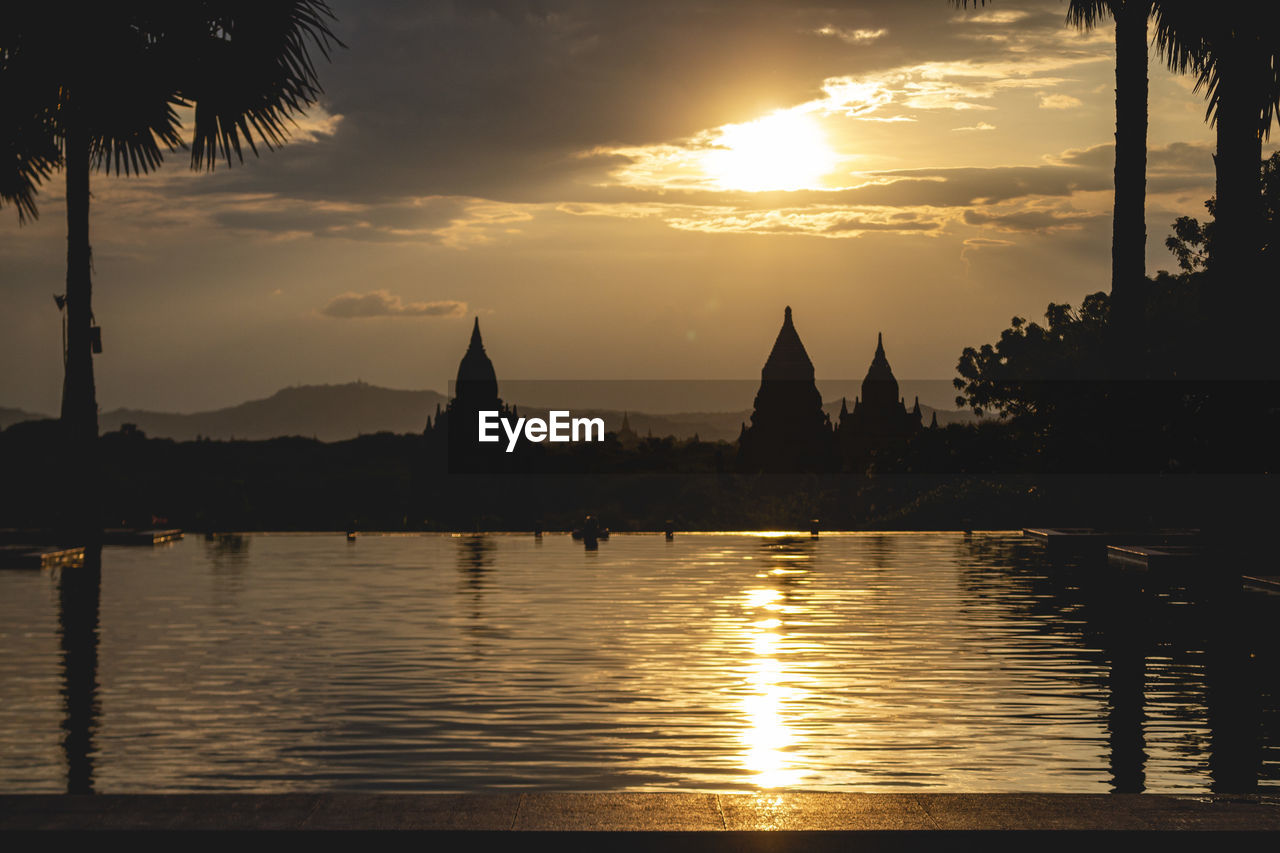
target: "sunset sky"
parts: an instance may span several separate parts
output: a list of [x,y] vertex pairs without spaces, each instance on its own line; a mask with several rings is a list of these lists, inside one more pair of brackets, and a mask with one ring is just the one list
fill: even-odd
[[[820,377],[861,378],[881,332],[898,378],[950,378],[962,347],[993,341],[1014,314],[1040,318],[1048,301],[1071,302],[1108,287],[1114,88],[1112,27],[1084,34],[1065,25],[1066,2],[1001,0],[967,13],[941,0],[811,4],[770,0],[400,2],[337,0],[335,33],[349,46],[319,70],[327,94],[285,148],[213,174],[192,172],[182,151],[147,178],[94,177],[94,306],[106,349],[95,361],[100,406],[192,411],[229,405],[295,384],[365,381],[397,388],[447,388],[477,315],[499,378],[757,378],[788,304]],[[13,208],[1,209],[0,405],[56,414],[61,382],[59,314],[50,295],[65,288],[65,226],[61,173],[42,189],[40,221],[20,228]],[[1168,74],[1152,52],[1147,219],[1149,272],[1176,267],[1163,242],[1176,215],[1202,215],[1213,185],[1212,134],[1191,79]]]

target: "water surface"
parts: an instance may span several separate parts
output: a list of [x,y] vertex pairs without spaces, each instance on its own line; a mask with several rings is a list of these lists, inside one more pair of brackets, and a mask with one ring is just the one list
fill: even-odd
[[567,536],[404,536],[256,535],[151,548],[106,548],[98,586],[89,572],[0,572],[0,791],[251,791],[744,790],[1154,792],[1237,791],[1280,785],[1275,598],[1232,589],[1205,592],[1101,569],[1052,564],[1017,534],[740,535],[615,536],[591,553]]

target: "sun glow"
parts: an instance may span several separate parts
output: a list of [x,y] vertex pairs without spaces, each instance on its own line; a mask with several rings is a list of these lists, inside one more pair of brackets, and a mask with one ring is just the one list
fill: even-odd
[[800,190],[820,187],[820,180],[835,167],[837,156],[828,145],[825,134],[811,115],[793,110],[776,112],[754,121],[723,126],[713,142],[713,146],[702,154],[702,167],[721,189],[750,191]]

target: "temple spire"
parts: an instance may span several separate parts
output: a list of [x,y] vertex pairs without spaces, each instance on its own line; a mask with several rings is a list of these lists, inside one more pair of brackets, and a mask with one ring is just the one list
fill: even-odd
[[813,365],[799,337],[794,325],[790,305],[784,308],[784,320],[769,356],[762,370],[762,379],[785,380],[812,382],[814,373]]
[[878,332],[878,337],[877,348],[875,353],[875,357],[884,358],[885,355],[882,338],[882,332]]
[[492,363],[485,351],[482,340],[477,316],[474,321],[469,345],[459,365],[455,391],[455,397],[469,401],[468,406],[483,408],[497,408],[499,401],[496,374]]

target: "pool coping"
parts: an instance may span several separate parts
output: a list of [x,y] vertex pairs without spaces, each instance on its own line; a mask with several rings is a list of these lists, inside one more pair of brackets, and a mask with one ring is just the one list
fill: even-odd
[[683,792],[635,793],[526,793],[503,794],[231,793],[167,794],[0,794],[0,830],[402,830],[473,833],[512,832],[691,834],[703,838],[718,834],[916,834],[1040,832],[1274,832],[1280,830],[1280,795],[869,793],[803,792],[726,794]]

